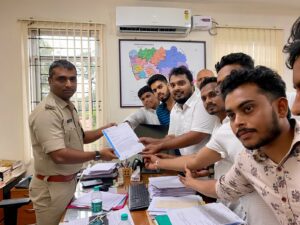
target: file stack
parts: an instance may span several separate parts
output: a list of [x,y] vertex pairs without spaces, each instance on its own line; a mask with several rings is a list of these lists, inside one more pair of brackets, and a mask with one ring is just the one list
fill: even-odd
[[204,204],[203,200],[202,199],[199,195],[187,195],[189,196],[175,197],[154,197],[152,200],[150,205],[147,210],[149,214],[152,218],[159,215],[166,215],[168,210],[173,209],[180,209],[194,207]]
[[82,176],[81,180],[87,180],[101,178],[113,178],[117,177],[117,163],[98,163],[94,165],[93,166],[86,169],[82,172]]
[[156,196],[157,197],[169,196],[178,197],[183,196],[192,195],[196,194],[196,192],[190,188],[186,188],[180,181],[178,177],[179,176],[164,176],[160,177],[155,177],[149,178],[149,194],[151,199]]

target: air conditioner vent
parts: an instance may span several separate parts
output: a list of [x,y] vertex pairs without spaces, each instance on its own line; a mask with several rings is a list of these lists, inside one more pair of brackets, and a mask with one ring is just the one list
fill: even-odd
[[191,26],[191,13],[189,9],[171,8],[145,7],[116,7],[116,22],[117,30],[119,34],[130,34],[134,33],[135,35],[139,33],[142,34],[161,34],[185,36],[190,32]]

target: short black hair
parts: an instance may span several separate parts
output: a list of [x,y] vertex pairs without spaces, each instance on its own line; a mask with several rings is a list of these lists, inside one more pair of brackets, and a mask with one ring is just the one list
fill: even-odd
[[52,77],[54,74],[54,69],[57,68],[63,68],[69,70],[75,70],[77,74],[77,72],[76,67],[70,62],[66,60],[62,59],[58,60],[57,60],[52,63],[49,68],[49,77]]
[[187,67],[182,65],[183,66],[176,67],[171,70],[169,74],[169,82],[172,76],[183,75],[185,74],[188,80],[192,83],[193,81],[193,76],[191,72]]
[[286,97],[286,86],[280,75],[278,75],[275,71],[263,66],[259,66],[254,69],[250,70],[233,70],[230,75],[225,78],[221,84],[221,90],[224,101],[226,96],[240,86],[246,84],[253,84],[257,85],[260,91],[264,94],[271,100],[273,100],[282,97]]
[[144,93],[148,92],[153,93],[152,89],[148,86],[146,85],[144,86],[143,87],[139,89],[138,93],[138,97],[141,98]]
[[155,74],[153,75],[148,79],[147,84],[150,88],[152,84],[157,81],[161,81],[167,84],[168,83],[167,79],[164,75],[160,74]]
[[238,53],[233,53],[223,56],[220,61],[215,64],[215,68],[217,73],[225,66],[227,65],[231,65],[235,64],[239,65],[245,69],[253,69],[254,67],[254,60],[248,55],[244,53],[240,52]]
[[286,62],[286,66],[290,69],[293,69],[294,64],[297,58],[300,57],[300,17],[298,17],[298,18],[294,23],[291,30],[291,33],[288,39],[287,43],[283,48],[283,52],[289,54],[288,58]]
[[210,83],[217,83],[217,78],[215,77],[205,77],[201,83],[199,87],[200,90],[205,86]]

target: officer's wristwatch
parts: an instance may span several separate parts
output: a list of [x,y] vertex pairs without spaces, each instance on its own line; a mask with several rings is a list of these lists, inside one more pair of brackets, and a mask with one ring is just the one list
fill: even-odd
[[95,151],[95,155],[96,153],[94,161],[95,160],[96,161],[100,160],[101,156],[100,151]]

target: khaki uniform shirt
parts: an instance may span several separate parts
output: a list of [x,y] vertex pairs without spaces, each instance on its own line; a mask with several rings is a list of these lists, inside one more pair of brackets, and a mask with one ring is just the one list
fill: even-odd
[[50,92],[48,96],[41,102],[31,114],[29,118],[29,122],[33,152],[35,173],[46,176],[53,175],[69,175],[78,172],[82,166],[82,164],[56,164],[47,153],[49,153],[60,149],[67,148],[83,151],[83,131],[81,127],[77,113],[74,106],[71,102],[68,103]]

